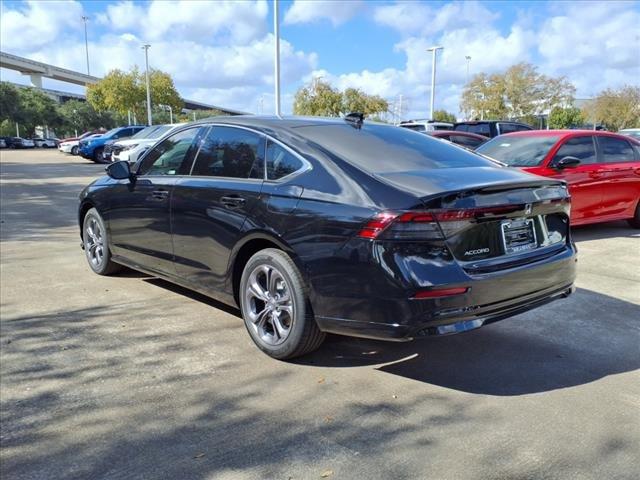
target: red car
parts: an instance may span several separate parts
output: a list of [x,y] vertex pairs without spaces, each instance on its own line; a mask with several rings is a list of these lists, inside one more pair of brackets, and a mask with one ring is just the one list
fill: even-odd
[[535,130],[519,132],[498,136],[477,148],[476,152],[482,154],[506,164],[538,175],[561,179],[567,182],[572,197],[571,222],[576,225],[626,219],[633,228],[640,228],[640,142],[629,137],[602,131],[580,130]]
[[435,130],[424,132],[431,136],[443,139],[472,150],[488,140],[488,138],[482,135],[466,132],[446,130]]

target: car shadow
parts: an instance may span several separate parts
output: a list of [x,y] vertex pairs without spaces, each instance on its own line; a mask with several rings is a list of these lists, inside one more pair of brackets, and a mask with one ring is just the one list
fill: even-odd
[[626,221],[613,221],[615,222],[610,222],[572,227],[572,239],[576,242],[605,239],[610,238],[633,237],[640,237],[640,230],[630,227]]
[[524,314],[467,333],[445,337],[434,337],[407,343],[394,343],[334,336],[317,352],[297,360],[298,364],[346,368],[376,365],[379,371],[434,385],[470,393],[500,396],[510,396],[537,393],[585,384],[607,376],[640,369],[640,306],[585,289],[579,289],[574,295],[563,301],[558,301]]

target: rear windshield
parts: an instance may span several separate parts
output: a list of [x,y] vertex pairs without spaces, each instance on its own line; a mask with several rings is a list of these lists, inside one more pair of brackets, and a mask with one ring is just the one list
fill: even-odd
[[347,124],[341,125],[332,124],[296,127],[297,132],[341,158],[366,171],[378,174],[395,172],[416,171],[439,168],[486,167],[496,167],[495,163],[446,142],[407,129],[384,125],[366,124],[359,130]]
[[541,163],[553,145],[559,140],[559,136],[509,136],[498,136],[480,146],[476,149],[477,152],[511,166],[524,167],[536,166]]

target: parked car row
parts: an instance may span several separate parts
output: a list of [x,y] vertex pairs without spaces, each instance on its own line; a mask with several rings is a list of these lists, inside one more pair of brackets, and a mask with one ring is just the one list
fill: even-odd
[[33,138],[11,137],[0,137],[0,148],[11,148],[15,149],[36,148],[56,148],[59,140],[54,138],[43,138],[37,137]]

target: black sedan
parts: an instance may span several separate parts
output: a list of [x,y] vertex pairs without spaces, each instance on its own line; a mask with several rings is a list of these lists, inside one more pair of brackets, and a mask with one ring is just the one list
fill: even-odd
[[164,278],[240,308],[247,330],[258,347],[273,357],[285,360],[317,349],[327,332],[388,340],[407,340],[424,336],[462,332],[527,310],[572,293],[575,274],[575,249],[569,231],[569,198],[565,184],[500,166],[484,158],[426,135],[391,126],[365,122],[359,116],[343,119],[247,117],[214,118],[184,126],[156,144],[130,169],[128,162],[116,162],[107,167],[108,174],[82,190],[78,212],[83,247],[90,267],[100,275],[115,273],[122,265]]

